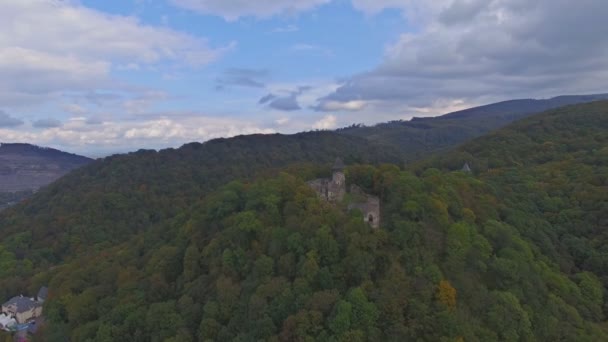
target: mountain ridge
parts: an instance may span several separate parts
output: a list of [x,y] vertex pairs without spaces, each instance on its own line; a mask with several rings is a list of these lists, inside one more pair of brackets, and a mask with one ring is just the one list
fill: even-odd
[[601,100],[608,100],[608,94],[595,94],[591,95],[564,95],[546,99],[520,99],[504,101],[454,112],[434,117],[413,118],[409,121],[392,121],[371,126],[354,126],[338,129],[337,133],[362,137],[381,145],[397,147],[403,151],[405,159],[409,162],[415,161],[426,157],[430,154],[445,151],[464,142],[505,126],[521,118],[567,105],[591,102]]

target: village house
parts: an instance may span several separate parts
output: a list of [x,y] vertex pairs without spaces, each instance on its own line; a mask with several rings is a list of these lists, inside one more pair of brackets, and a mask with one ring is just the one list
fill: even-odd
[[48,295],[48,289],[45,287],[41,287],[35,299],[33,298],[26,297],[22,295],[14,297],[7,301],[6,303],[2,304],[0,316],[0,329],[9,330],[13,325],[29,323],[42,316],[43,304]]
[[42,315],[42,304],[35,300],[34,299],[22,296],[16,296],[11,299],[2,305],[2,313],[8,316],[15,318],[18,324],[23,324],[28,322]]

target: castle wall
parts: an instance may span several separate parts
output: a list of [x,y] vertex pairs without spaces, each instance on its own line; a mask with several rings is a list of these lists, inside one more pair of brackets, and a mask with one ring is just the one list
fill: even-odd
[[360,210],[363,215],[364,222],[368,223],[371,227],[376,229],[380,227],[380,218],[381,220],[380,211],[380,200],[378,197],[370,195],[366,195],[367,199],[363,202],[359,202],[350,204],[348,210]]
[[308,185],[319,194],[320,197],[325,200],[332,203],[339,202],[343,200],[346,193],[346,185],[344,173],[339,173],[334,173],[333,178],[331,179],[319,179],[308,182]]
[[[317,179],[307,183],[322,199],[330,203],[338,203],[344,200],[346,193],[346,180],[343,172],[335,171],[331,179]],[[361,211],[364,217],[364,221],[372,227],[376,229],[380,227],[380,198],[367,194],[358,186],[352,184],[350,192],[357,197],[351,205],[347,209],[352,210],[356,209]]]

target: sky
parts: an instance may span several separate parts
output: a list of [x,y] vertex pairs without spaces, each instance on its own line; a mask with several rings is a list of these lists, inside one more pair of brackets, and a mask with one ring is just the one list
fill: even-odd
[[487,103],[516,98],[543,98],[567,94],[608,93],[608,24],[608,1],[600,0],[156,0],[0,0],[0,142],[26,142],[96,157],[113,153],[181,146],[188,142],[253,133],[290,133],[427,116],[432,116]]

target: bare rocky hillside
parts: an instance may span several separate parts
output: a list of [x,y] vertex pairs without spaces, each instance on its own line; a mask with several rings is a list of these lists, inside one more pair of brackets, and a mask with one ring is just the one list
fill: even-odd
[[26,144],[0,144],[0,145],[0,192],[18,192],[22,191],[35,190],[52,182],[74,169],[87,164],[93,160],[89,158],[52,149]]

